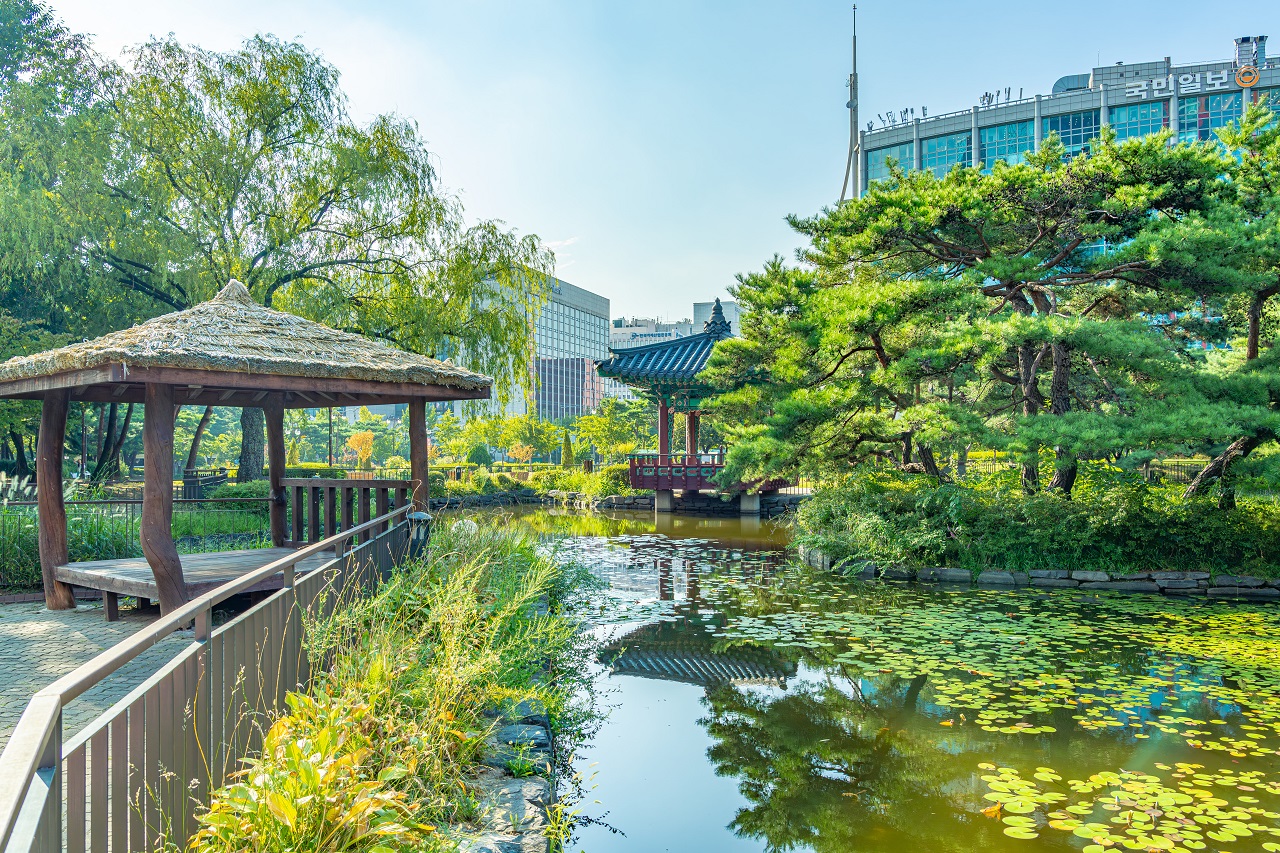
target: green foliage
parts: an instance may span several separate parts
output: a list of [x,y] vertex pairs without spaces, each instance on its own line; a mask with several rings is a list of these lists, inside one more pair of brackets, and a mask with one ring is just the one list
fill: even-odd
[[473,465],[487,466],[493,463],[492,455],[486,445],[479,444],[470,448],[467,453],[465,461]]
[[[473,819],[476,804],[468,776],[483,755],[485,736],[493,724],[483,711],[530,698],[543,702],[561,737],[571,738],[582,713],[573,706],[585,647],[575,624],[559,614],[560,605],[586,578],[580,569],[560,566],[538,553],[535,542],[487,527],[471,537],[442,527],[434,535],[426,562],[401,567],[372,600],[340,606],[331,621],[307,626],[308,655],[333,662],[308,696],[290,696],[290,712],[270,728],[261,757],[251,761],[235,782],[215,792],[191,848],[194,853],[241,850],[436,850],[453,849],[453,844],[437,838],[436,825]],[[552,615],[534,615],[535,603],[545,595],[552,604]]]
[[902,469],[940,474],[936,457],[976,445],[1020,454],[1024,492],[1040,490],[1041,448],[1054,448],[1052,488],[1070,494],[1079,459],[1114,459],[1127,453],[1216,452],[1241,435],[1271,435],[1280,427],[1274,356],[1205,355],[1204,343],[1241,345],[1252,336],[1229,306],[1243,300],[1261,311],[1280,288],[1274,179],[1280,176],[1280,136],[1263,128],[1272,114],[1251,108],[1239,133],[1210,143],[1170,145],[1167,135],[1119,142],[1108,131],[1088,155],[1065,160],[1057,139],[1022,164],[995,163],[991,172],[959,166],[940,178],[928,171],[895,174],[855,201],[789,222],[808,240],[797,267],[776,258],[759,273],[740,277],[734,293],[743,309],[742,337],[717,344],[706,377],[724,391],[713,404],[732,445],[726,480],[803,475],[842,476],[867,459],[887,460]]
[[576,470],[550,469],[534,473],[529,479],[528,486],[543,494],[553,490],[577,492],[593,497],[605,497],[611,495],[630,495],[640,493],[629,486],[629,467],[625,465],[604,466],[592,473]]
[[1070,500],[1055,491],[1024,495],[1016,469],[953,486],[889,470],[861,472],[819,492],[799,509],[796,542],[817,548],[837,559],[868,560],[883,566],[987,568],[1012,570],[1051,569],[1124,571],[1187,570],[1280,577],[1280,505],[1265,499],[1241,499],[1236,511],[1222,514],[1209,497],[1182,498],[1182,486],[1148,485],[1140,477],[1108,466],[1082,463],[1079,480]]
[[623,459],[636,449],[656,446],[656,429],[652,404],[642,401],[623,401],[611,397],[603,400],[595,412],[580,416],[573,426],[581,445],[591,446],[609,462],[615,462]]

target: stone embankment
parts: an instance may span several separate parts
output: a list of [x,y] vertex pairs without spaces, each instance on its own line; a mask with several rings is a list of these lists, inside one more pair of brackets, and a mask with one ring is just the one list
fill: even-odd
[[[554,760],[555,741],[547,710],[539,700],[527,700],[488,711],[488,716],[496,722],[487,740],[483,769],[472,781],[477,797],[477,821],[483,829],[458,843],[458,853],[547,853],[551,848],[547,814],[555,801]],[[548,614],[548,602],[544,596],[533,609],[534,614],[542,616]]]
[[[735,517],[741,515],[737,497],[726,500],[714,493],[697,493],[689,495],[678,495],[674,501],[674,512],[694,515]],[[574,496],[574,506],[596,510],[654,510],[654,496],[650,494],[630,496],[614,495],[594,500],[586,496]],[[760,496],[760,517],[767,518],[780,516],[793,509],[806,499],[806,495],[773,494]]]
[[[1189,571],[1161,571],[1122,573],[1052,569],[1019,572],[987,570],[976,573],[956,568],[924,568],[920,569],[882,568],[868,562],[847,560],[836,564],[834,568],[858,579],[951,584],[989,588],[1020,588],[1102,590],[1220,599],[1258,601],[1280,600],[1280,579]],[[831,559],[818,551],[801,547],[801,558],[808,564],[825,570],[833,568]]]

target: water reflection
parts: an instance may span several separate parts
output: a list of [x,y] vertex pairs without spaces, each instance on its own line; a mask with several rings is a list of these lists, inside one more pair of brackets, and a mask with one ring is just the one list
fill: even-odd
[[588,614],[601,641],[599,682],[610,690],[611,716],[579,766],[595,768],[600,804],[587,809],[625,834],[587,825],[572,848],[590,851],[705,850],[909,851],[1182,850],[1261,851],[1280,840],[1280,655],[1276,654],[1277,609],[1120,596],[870,587],[848,584],[787,561],[778,527],[744,531],[736,520],[672,520],[670,535],[655,534],[652,519],[542,517],[531,522],[550,534],[561,524],[577,532],[555,547],[563,559],[583,560],[606,582]]

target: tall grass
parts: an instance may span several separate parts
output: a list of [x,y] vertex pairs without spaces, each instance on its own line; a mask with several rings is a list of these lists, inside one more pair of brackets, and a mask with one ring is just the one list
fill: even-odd
[[[580,691],[586,642],[560,608],[586,580],[586,572],[558,564],[539,552],[534,542],[496,526],[471,535],[438,531],[425,561],[402,566],[374,597],[341,609],[328,621],[307,626],[308,653],[315,663],[329,663],[308,694],[290,696],[289,713],[275,721],[265,736],[262,754],[248,761],[235,782],[215,792],[190,848],[195,851],[449,850],[454,846],[439,827],[475,818],[476,794],[467,777],[481,757],[492,722],[484,710],[528,699],[541,700],[560,733],[580,727],[586,715],[572,703]],[[551,612],[539,614],[537,604],[545,598]]]
[[[79,505],[67,503],[67,516],[69,558],[73,562],[141,557],[140,530],[140,508],[136,505]],[[243,548],[266,544],[266,522],[253,505],[236,505],[236,509],[213,509],[201,504],[180,504],[175,506],[172,528],[174,538],[180,540],[180,551],[192,553],[210,549],[223,550],[226,536],[261,535],[261,541],[238,542],[232,547]],[[0,591],[39,590],[41,583],[38,543],[38,514],[35,506],[0,503]]]

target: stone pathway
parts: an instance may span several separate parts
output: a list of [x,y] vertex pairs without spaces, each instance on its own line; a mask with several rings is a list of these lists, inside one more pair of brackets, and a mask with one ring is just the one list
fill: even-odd
[[[33,694],[111,646],[131,635],[157,618],[154,612],[142,615],[131,609],[122,609],[120,621],[107,623],[100,603],[83,604],[74,611],[47,611],[42,603],[0,604],[0,750],[4,746]],[[177,634],[166,638],[68,705],[64,713],[64,737],[69,737],[95,718],[144,680],[162,663],[191,641],[190,635]]]

